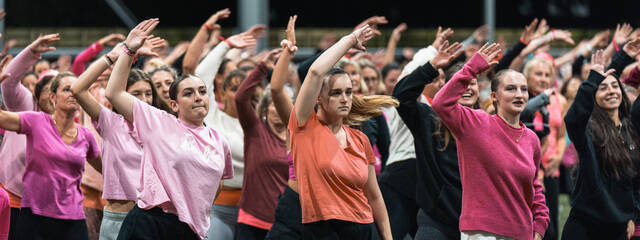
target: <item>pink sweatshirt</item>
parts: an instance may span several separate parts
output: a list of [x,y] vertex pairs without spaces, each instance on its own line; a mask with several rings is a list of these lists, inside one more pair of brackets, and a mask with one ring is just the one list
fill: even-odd
[[436,95],[432,103],[433,109],[456,137],[456,141],[462,186],[462,209],[460,219],[460,231],[479,230],[518,239],[533,239],[534,231],[544,236],[549,220],[548,213],[541,184],[536,180],[541,158],[540,143],[535,133],[520,123],[521,128],[513,128],[497,115],[490,115],[481,110],[475,110],[459,105],[457,101],[477,74],[488,68],[487,62],[476,53],[472,58]]
[[72,72],[78,76],[80,76],[85,70],[87,63],[94,58],[103,50],[103,46],[98,42],[95,42],[82,52],[76,56],[76,57],[73,62],[72,68]]
[[[39,58],[39,55],[34,54],[29,48],[25,48],[9,64],[6,70],[11,76],[0,83],[1,93],[8,111],[17,112],[30,111],[34,111],[38,109],[31,92],[20,83],[25,74]],[[22,197],[23,193],[23,178],[25,166],[26,136],[12,131],[6,131],[2,145],[0,145],[0,182],[5,186],[6,190],[18,196]]]

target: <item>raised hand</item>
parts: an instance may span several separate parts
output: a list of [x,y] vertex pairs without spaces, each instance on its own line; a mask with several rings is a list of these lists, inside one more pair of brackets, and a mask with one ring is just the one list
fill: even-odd
[[499,63],[498,62],[494,60],[499,54],[502,50],[499,44],[495,43],[489,45],[489,43],[485,43],[477,52],[476,54],[479,54],[489,65],[489,67],[491,67]]
[[126,46],[133,51],[136,51],[142,47],[145,41],[152,38],[154,36],[149,35],[155,28],[159,22],[159,18],[154,18],[143,21],[139,24],[133,29],[130,32],[125,41]]
[[163,39],[159,37],[154,37],[144,42],[144,45],[138,50],[138,54],[144,56],[160,57],[158,53],[162,48],[165,44],[167,42]]
[[633,40],[624,45],[623,50],[626,53],[631,57],[634,58],[639,55],[640,51],[640,38],[637,38]]
[[402,32],[406,31],[407,27],[407,24],[405,23],[401,23],[393,30],[391,36],[391,40],[397,42],[400,40]]
[[605,72],[604,69],[605,69],[606,61],[607,61],[603,50],[599,50],[592,54],[591,59],[591,67],[590,69],[596,72],[597,72],[603,76],[606,77],[616,71],[612,68]]
[[256,45],[256,39],[250,34],[245,33],[241,33],[241,34],[234,35],[226,39],[227,43],[229,44],[231,48],[243,48]]
[[205,22],[206,25],[211,26],[213,27],[216,22],[221,19],[225,19],[229,17],[231,13],[231,11],[227,8],[226,8],[216,12],[215,14],[211,15],[209,19]]
[[248,30],[244,33],[250,35],[255,39],[258,39],[263,37],[267,28],[267,26],[260,24],[252,26],[249,30]]
[[387,24],[388,20],[383,16],[373,16],[366,19],[355,27],[355,29],[359,29],[367,25],[369,25],[376,35],[381,35],[381,33],[377,28],[378,25]]
[[42,35],[38,37],[35,41],[31,43],[28,47],[33,53],[38,54],[50,51],[52,51],[56,50],[56,48],[52,46],[49,45],[60,40],[59,34],[57,33],[55,34],[50,34],[42,36]]
[[475,41],[480,43],[486,41],[488,38],[489,26],[487,25],[483,25],[474,30],[474,31],[472,35],[475,40]]
[[279,55],[282,51],[282,49],[281,48],[277,48],[270,51],[262,58],[261,62],[264,62],[268,69],[273,69],[275,64],[275,60],[279,57]]
[[534,36],[533,34],[532,40],[544,36],[547,31],[548,31],[549,27],[547,24],[547,23],[546,19],[542,19],[539,23],[536,30]]
[[623,25],[617,24],[615,33],[613,39],[614,37],[615,42],[617,45],[621,45],[627,42],[629,39],[630,34],[633,32],[633,29],[629,23],[624,23]]
[[573,39],[571,37],[571,32],[565,30],[561,30],[555,29],[549,34],[552,34],[552,39],[556,39],[561,40],[570,44],[575,44]]
[[98,40],[98,43],[103,46],[114,46],[118,43],[124,41],[126,38],[123,34],[115,33],[111,34],[110,34]]
[[538,20],[536,17],[529,25],[525,26],[525,28],[521,35],[520,40],[521,42],[525,44],[529,44],[535,35],[535,31],[536,27],[538,24]]
[[439,48],[441,44],[445,42],[449,37],[453,35],[454,31],[450,28],[448,28],[443,31],[442,32],[442,27],[439,26],[437,31],[435,41],[430,45],[437,49]]
[[463,45],[457,42],[449,46],[449,43],[446,39],[445,42],[438,48],[438,52],[434,58],[430,60],[431,65],[436,69],[443,68],[449,65],[449,63],[459,55],[463,51],[458,51]]
[[592,38],[589,43],[590,43],[592,47],[604,47],[606,46],[608,42],[608,38],[610,34],[610,30],[605,30],[595,34]]
[[353,46],[353,48],[363,51],[367,50],[366,49],[365,46],[366,42],[372,38],[374,34],[374,30],[368,25],[366,25],[359,29],[358,29],[351,33],[356,40],[356,42]]
[[286,30],[286,39],[288,42],[284,45],[287,45],[282,47],[286,47],[288,51],[292,54],[296,52],[297,50],[296,44],[295,27],[295,23],[297,19],[297,15],[293,15],[295,16],[290,16]]

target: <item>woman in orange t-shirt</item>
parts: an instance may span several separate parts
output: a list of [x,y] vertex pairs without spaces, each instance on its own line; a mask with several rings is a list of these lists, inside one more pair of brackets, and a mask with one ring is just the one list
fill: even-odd
[[[344,125],[356,125],[372,116],[381,114],[381,107],[397,106],[398,102],[387,96],[378,96],[360,97],[352,95],[352,84],[348,75],[343,70],[331,68],[352,47],[364,50],[364,43],[373,37],[373,29],[367,25],[342,38],[323,53],[311,66],[298,95],[289,122],[293,157],[298,183],[302,211],[303,239],[372,239],[372,223],[375,222],[382,239],[392,239],[386,208],[377,183],[374,167],[375,158],[366,136],[361,132]],[[314,109],[317,103],[317,113]]]

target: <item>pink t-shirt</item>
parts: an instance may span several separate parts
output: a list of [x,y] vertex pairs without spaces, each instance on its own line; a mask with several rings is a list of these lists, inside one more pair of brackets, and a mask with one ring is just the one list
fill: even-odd
[[24,191],[21,207],[30,208],[34,214],[53,218],[75,220],[80,220],[85,218],[82,205],[83,197],[80,187],[86,159],[92,159],[100,156],[100,149],[93,135],[88,129],[76,124],[78,133],[76,139],[71,145],[67,145],[61,137],[50,115],[42,112],[20,112],[19,114],[21,125],[21,134],[27,135],[27,145],[25,157],[25,171],[23,179]]
[[140,164],[142,157],[142,146],[131,136],[135,134],[133,127],[120,115],[102,106],[98,121],[93,123],[103,140],[102,145],[102,173],[104,181],[103,194],[103,198],[107,199],[124,200],[136,200],[136,189],[140,182]]
[[0,188],[0,240],[6,240],[8,239],[10,224],[10,212],[9,195],[4,189]]
[[[37,110],[37,106],[30,91],[20,83],[24,75],[39,58],[30,49],[26,48],[8,64],[6,72],[11,75],[0,84],[3,99],[7,109],[12,112],[32,111]],[[23,184],[22,180],[25,169],[25,162],[26,136],[18,134],[12,131],[6,131],[0,149],[0,181],[9,192],[21,197],[23,194]]]
[[221,179],[229,179],[233,177],[233,172],[230,149],[226,140],[212,128],[192,126],[171,115],[134,98],[133,109],[135,136],[143,144],[141,183],[137,200],[137,205],[143,209],[149,209],[158,206],[168,213],[176,214],[182,222],[186,223],[204,240],[210,225],[210,211]]

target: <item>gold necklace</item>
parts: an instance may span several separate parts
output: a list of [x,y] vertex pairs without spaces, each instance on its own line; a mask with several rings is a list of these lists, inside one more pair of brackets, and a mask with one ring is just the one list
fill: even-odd
[[519,137],[514,140],[516,141],[514,142],[519,143],[519,141],[523,136],[525,132],[526,129],[525,128],[524,130],[525,126],[521,126],[520,131],[521,129],[521,133]]
[[[75,139],[77,137],[78,131],[77,127],[76,127],[74,132],[73,135],[70,135],[66,134],[66,131],[60,130],[61,132],[61,137],[65,136],[65,135],[72,138],[73,139]],[[57,129],[57,123],[55,119],[53,113],[52,115],[52,119],[54,123]]]

